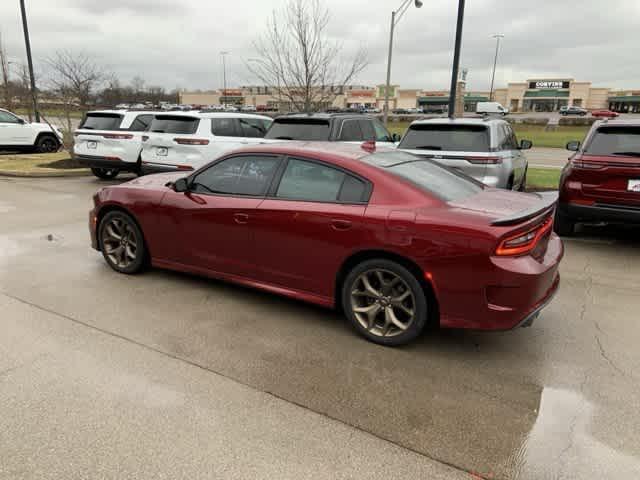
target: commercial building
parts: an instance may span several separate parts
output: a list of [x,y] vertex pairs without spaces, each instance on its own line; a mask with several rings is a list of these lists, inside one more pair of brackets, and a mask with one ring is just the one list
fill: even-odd
[[[606,87],[593,87],[591,82],[577,81],[571,78],[535,78],[520,82],[509,83],[506,88],[497,88],[493,94],[493,100],[500,103],[514,112],[548,112],[557,111],[564,106],[579,106],[590,110],[608,108],[620,112],[640,112],[640,90],[617,91]],[[265,86],[248,86],[239,88],[213,91],[180,92],[180,102],[184,104],[203,105],[233,104],[238,106],[247,105],[282,111],[294,110],[293,106],[277,88]],[[426,111],[445,112],[449,101],[449,92],[445,90],[401,89],[399,85],[391,85],[389,91],[389,110],[420,107]],[[362,85],[348,86],[328,87],[335,98],[318,106],[323,109],[329,108],[372,107],[383,108],[385,99],[385,84],[374,87]],[[465,111],[474,111],[478,102],[489,101],[490,93],[486,91],[464,91],[464,82],[461,82]]]

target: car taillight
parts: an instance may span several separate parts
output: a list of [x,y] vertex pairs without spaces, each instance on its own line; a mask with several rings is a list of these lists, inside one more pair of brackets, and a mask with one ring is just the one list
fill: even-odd
[[502,163],[502,158],[495,156],[486,156],[488,157],[480,156],[468,156],[463,158],[473,164],[489,164],[493,165]]
[[552,217],[548,217],[544,222],[527,231],[518,233],[507,237],[501,241],[496,249],[495,254],[499,256],[514,256],[525,255],[533,250],[541,238],[551,230],[553,223]]
[[585,161],[580,158],[573,158],[570,160],[572,167],[580,169],[587,169],[592,170],[603,169],[606,165],[602,163],[596,162]]
[[175,138],[173,139],[176,143],[184,145],[208,145],[210,140],[206,139],[201,139],[181,138]]
[[127,139],[133,139],[133,135],[131,134],[104,134],[102,135],[104,138],[113,139],[120,139],[124,140]]

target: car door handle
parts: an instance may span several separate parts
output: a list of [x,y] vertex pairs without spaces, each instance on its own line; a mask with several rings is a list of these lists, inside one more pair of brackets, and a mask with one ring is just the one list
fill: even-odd
[[331,226],[334,230],[341,231],[349,230],[352,226],[352,222],[347,220],[337,219],[332,219],[331,222]]
[[235,213],[234,215],[234,219],[236,223],[240,224],[244,224],[248,223],[249,217],[249,215],[244,213]]

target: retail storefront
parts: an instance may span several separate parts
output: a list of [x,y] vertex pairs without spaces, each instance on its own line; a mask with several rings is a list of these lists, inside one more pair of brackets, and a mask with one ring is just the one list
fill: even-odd
[[633,92],[628,95],[620,95],[610,96],[608,99],[609,105],[609,109],[617,112],[624,113],[640,113],[640,91],[638,92]]

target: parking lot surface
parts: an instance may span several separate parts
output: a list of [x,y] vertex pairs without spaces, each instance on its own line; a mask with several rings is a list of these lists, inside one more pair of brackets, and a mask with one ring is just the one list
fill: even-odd
[[104,183],[90,178],[60,179],[0,179],[0,409],[11,414],[0,416],[0,478],[508,478],[521,479],[572,478],[640,478],[640,358],[637,347],[640,340],[640,231],[631,229],[587,227],[575,238],[566,240],[560,293],[532,327],[506,332],[435,331],[405,348],[382,348],[356,336],[337,313],[271,295],[193,276],[155,270],[136,276],[117,275],[89,245],[87,223],[92,193]]

